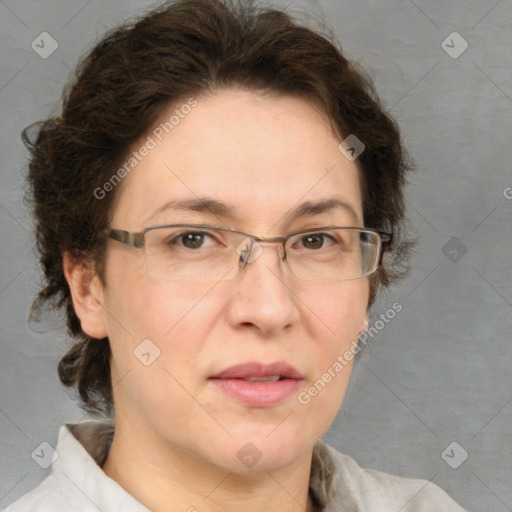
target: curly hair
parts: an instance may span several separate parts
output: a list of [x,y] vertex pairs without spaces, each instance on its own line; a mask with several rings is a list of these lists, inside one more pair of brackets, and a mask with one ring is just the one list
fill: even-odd
[[97,232],[108,225],[116,195],[115,190],[99,198],[94,191],[103,186],[122,163],[136,142],[146,135],[168,105],[187,97],[230,87],[297,95],[320,104],[330,120],[336,137],[355,135],[365,144],[365,151],[358,157],[363,193],[364,226],[391,232],[394,236],[389,259],[370,279],[370,306],[380,285],[386,286],[406,273],[406,259],[410,243],[404,235],[404,210],[403,187],[410,167],[396,123],[383,109],[369,79],[356,65],[347,60],[333,38],[305,26],[281,10],[256,7],[251,3],[210,0],[178,0],[164,5],[109,32],[78,64],[74,80],[64,90],[60,115],[51,117],[24,129],[23,141],[31,153],[28,178],[29,195],[36,221],[36,239],[46,280],[36,302],[65,308],[69,332],[75,343],[59,363],[59,376],[64,385],[77,387],[82,405],[89,412],[111,415],[113,411],[109,339],[99,341],[84,333],[74,309],[62,265],[63,253],[82,261],[93,261],[99,274],[105,248]]

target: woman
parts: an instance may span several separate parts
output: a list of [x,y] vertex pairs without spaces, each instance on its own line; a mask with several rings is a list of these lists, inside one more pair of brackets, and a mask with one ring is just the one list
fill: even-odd
[[54,301],[66,309],[69,329],[77,342],[58,364],[62,383],[77,387],[85,409],[105,419],[63,426],[50,476],[39,486],[10,507],[8,511],[64,510],[141,511],[194,510],[378,511],[463,510],[434,484],[361,469],[354,460],[319,441],[339,411],[348,383],[354,357],[339,358],[357,351],[356,341],[368,326],[367,312],[380,288],[401,276],[408,243],[401,235],[404,211],[402,189],[408,168],[396,125],[381,108],[368,82],[325,37],[297,24],[281,11],[229,7],[216,0],[184,0],[167,5],[107,35],[81,64],[76,79],[65,95],[61,115],[41,123],[35,137],[24,134],[32,153],[29,176],[38,228],[38,244],[47,280],[39,301]]

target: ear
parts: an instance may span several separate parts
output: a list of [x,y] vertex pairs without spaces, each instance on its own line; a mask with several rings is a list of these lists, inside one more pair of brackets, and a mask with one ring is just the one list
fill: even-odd
[[63,271],[69,287],[75,312],[80,319],[82,330],[90,336],[98,339],[105,338],[107,335],[104,319],[103,296],[103,289],[99,278],[94,270],[91,262],[76,259],[66,252],[63,256]]

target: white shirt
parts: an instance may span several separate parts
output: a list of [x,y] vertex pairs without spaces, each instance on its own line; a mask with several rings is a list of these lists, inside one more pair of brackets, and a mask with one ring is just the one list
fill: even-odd
[[[151,512],[118,484],[104,473],[99,465],[103,462],[110,446],[113,430],[110,424],[90,421],[61,427],[56,450],[59,456],[52,465],[50,473],[44,481],[7,508],[6,512]],[[350,457],[319,441],[314,448],[309,489],[312,497],[320,512],[466,512],[440,488],[427,480],[404,478],[373,470],[363,469]]]

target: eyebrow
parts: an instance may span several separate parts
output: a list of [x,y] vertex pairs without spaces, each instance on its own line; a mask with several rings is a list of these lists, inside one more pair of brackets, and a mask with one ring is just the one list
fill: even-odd
[[234,208],[212,198],[205,197],[201,198],[177,200],[171,200],[160,207],[149,217],[152,218],[163,211],[171,209],[210,213],[217,216],[226,218],[233,217]]
[[[209,213],[224,218],[235,218],[235,208],[215,199],[207,197],[198,198],[178,200],[172,200],[159,207],[151,216],[148,220],[160,213],[170,209]],[[351,204],[337,198],[333,198],[314,202],[308,201],[300,204],[287,213],[284,218],[294,220],[302,217],[318,215],[337,208],[343,209],[351,215],[356,222],[360,219],[355,209]]]
[[359,220],[358,214],[352,205],[340,199],[328,199],[317,202],[306,202],[302,203],[290,211],[286,216],[287,218],[294,219],[305,216],[309,216],[321,214],[337,208],[345,210],[357,221]]

